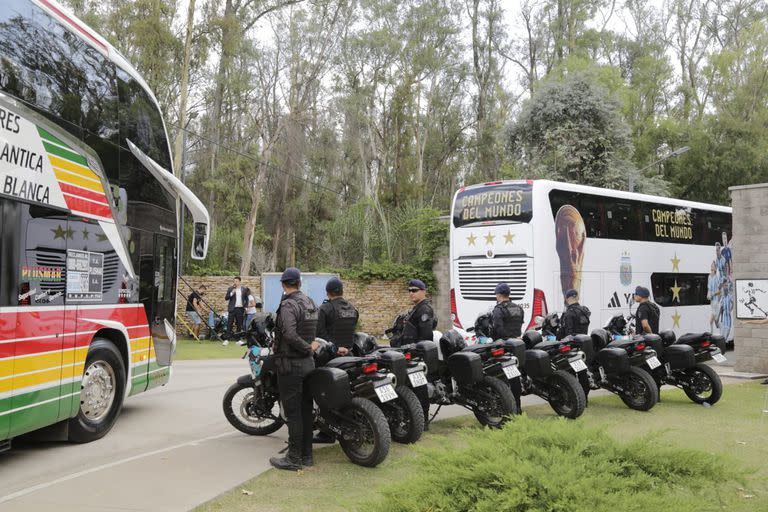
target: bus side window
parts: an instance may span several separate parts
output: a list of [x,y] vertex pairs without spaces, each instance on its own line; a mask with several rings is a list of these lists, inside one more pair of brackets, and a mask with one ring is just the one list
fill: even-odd
[[605,201],[606,215],[606,223],[607,237],[615,239],[639,240],[641,232],[640,212],[638,208],[629,201],[622,201],[609,199]]
[[596,238],[600,238],[603,236],[604,228],[604,220],[601,206],[598,201],[591,197],[587,196],[582,196],[579,207],[579,210],[583,219],[588,237]]

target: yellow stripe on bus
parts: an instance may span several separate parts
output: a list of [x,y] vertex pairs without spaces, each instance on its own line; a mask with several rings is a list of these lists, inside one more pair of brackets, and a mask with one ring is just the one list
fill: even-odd
[[92,179],[99,180],[98,175],[88,168],[67,160],[49,154],[49,159],[52,166],[82,175],[84,177]]
[[139,350],[145,350],[150,347],[151,343],[150,337],[148,335],[147,337],[132,339],[130,343],[132,352],[135,352]]
[[91,190],[96,192],[105,193],[101,183],[96,183],[87,179],[56,169],[53,169],[57,179],[62,182]]
[[50,382],[54,383],[60,381],[61,377],[61,368],[53,368],[42,372],[20,376],[16,375],[11,379],[0,381],[0,394],[14,389],[20,389],[38,385]]
[[0,375],[9,375],[13,373],[17,375],[35,371],[46,368],[59,367],[62,365],[70,365],[76,361],[82,363],[84,362],[88,351],[88,347],[84,347],[73,351],[43,354],[36,356],[18,358],[11,360],[0,361]]

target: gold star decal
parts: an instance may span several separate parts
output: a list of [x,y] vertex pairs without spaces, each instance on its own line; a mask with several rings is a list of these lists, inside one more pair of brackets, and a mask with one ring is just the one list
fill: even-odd
[[485,240],[487,245],[492,245],[494,238],[496,237],[489,232],[488,234],[484,236]]
[[90,232],[86,229],[88,228],[84,228],[82,231],[83,239],[88,239],[89,237]]
[[54,234],[54,240],[60,238],[65,239],[66,233],[66,232],[59,224],[56,229],[51,229],[51,230]]
[[515,235],[508,231],[504,236],[505,240],[505,244],[512,244]]
[[474,246],[477,238],[473,233],[469,233],[471,234],[467,237],[468,243],[470,246]]
[[97,240],[100,242],[107,240],[109,238],[104,234],[97,234]]
[[67,238],[70,239],[74,239],[74,230],[70,229],[72,228],[67,228],[66,233]]
[[672,316],[673,324],[673,328],[675,327],[679,328],[680,327],[680,323],[681,315],[679,314],[677,310],[676,310],[674,314]]
[[679,272],[679,264],[681,260],[677,257],[676,252],[675,255],[670,261],[672,262],[672,270],[675,271]]
[[680,295],[681,287],[679,287],[676,280],[675,279],[674,286],[669,288],[672,292],[672,299],[673,303],[676,299],[680,303]]

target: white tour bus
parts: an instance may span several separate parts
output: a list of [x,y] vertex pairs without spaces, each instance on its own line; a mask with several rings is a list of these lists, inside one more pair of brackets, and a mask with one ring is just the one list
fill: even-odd
[[494,287],[501,282],[509,283],[512,299],[525,310],[524,330],[531,327],[536,316],[564,309],[564,292],[573,287],[579,291],[581,300],[592,312],[590,329],[603,327],[614,314],[634,312],[633,291],[638,284],[651,290],[651,299],[661,307],[660,330],[671,329],[678,334],[696,331],[720,333],[732,340],[734,291],[731,268],[731,208],[641,194],[542,180],[495,181],[462,188],[456,192],[453,203],[450,237],[451,276],[451,307],[454,326],[466,329],[495,305]]

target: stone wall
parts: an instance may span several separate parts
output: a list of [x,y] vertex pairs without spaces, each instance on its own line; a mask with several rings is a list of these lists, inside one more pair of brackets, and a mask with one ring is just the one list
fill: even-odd
[[437,289],[434,293],[433,300],[433,306],[438,319],[438,323],[437,330],[444,332],[452,328],[452,323],[450,309],[450,257],[449,248],[446,246],[443,250],[439,251],[438,256],[433,266],[433,272],[436,279]]
[[[733,236],[735,249],[733,253],[733,268],[734,280],[743,279],[768,279],[768,183],[730,188],[733,208]],[[768,372],[768,324],[750,324],[735,317],[735,333],[734,337],[735,355],[735,371],[762,373]],[[739,290],[736,290],[736,299],[740,298]]]
[[[406,283],[399,281],[374,281],[369,283],[345,280],[345,297],[360,310],[360,330],[379,336],[383,335],[384,331],[390,327],[397,314],[407,310],[411,307],[408,296]],[[227,288],[232,285],[233,278],[229,276],[183,276],[183,279],[196,289],[200,284],[205,284],[207,289],[206,294],[203,298],[218,312],[226,311],[227,305],[224,299]],[[243,278],[243,285],[248,287],[257,295],[261,296],[261,276],[249,276]],[[183,314],[187,302],[179,297],[177,308],[178,312]],[[178,286],[185,297],[191,292],[181,279]],[[185,327],[177,321],[177,329],[180,336],[188,336]]]

